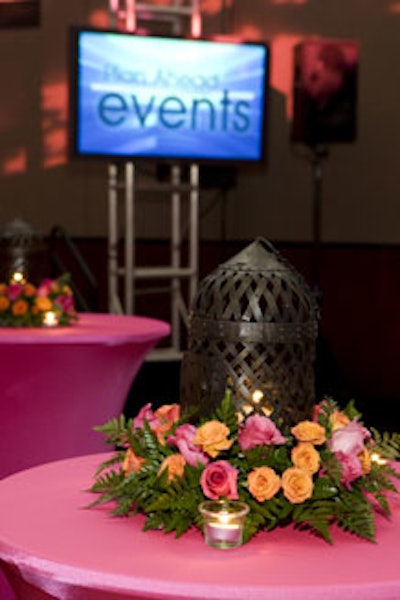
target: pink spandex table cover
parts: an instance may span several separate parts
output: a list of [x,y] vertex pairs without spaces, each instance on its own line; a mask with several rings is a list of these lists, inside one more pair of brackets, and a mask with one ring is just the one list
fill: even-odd
[[146,355],[162,337],[168,335],[170,326],[162,321],[140,317],[82,313],[77,324],[70,327],[20,329],[0,327],[0,479],[13,472],[48,461],[107,450],[101,436],[92,430],[94,425],[100,424],[117,415],[122,411],[130,386]]
[[393,517],[391,523],[381,517],[377,519],[377,545],[339,531],[334,532],[335,545],[331,545],[306,533],[296,532],[289,528],[259,535],[248,544],[233,550],[218,550],[206,546],[199,531],[192,530],[176,541],[172,534],[166,535],[158,531],[142,532],[143,518],[138,516],[132,519],[112,517],[105,506],[88,510],[84,508],[94,496],[86,491],[101,457],[92,455],[55,462],[18,473],[0,482],[0,558],[20,600],[121,600],[125,599],[218,600],[400,600],[400,503],[397,496],[393,496]]

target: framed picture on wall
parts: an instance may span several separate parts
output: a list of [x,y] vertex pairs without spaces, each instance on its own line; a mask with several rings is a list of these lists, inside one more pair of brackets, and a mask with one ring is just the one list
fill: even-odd
[[25,27],[39,26],[40,6],[40,0],[0,0],[0,28]]

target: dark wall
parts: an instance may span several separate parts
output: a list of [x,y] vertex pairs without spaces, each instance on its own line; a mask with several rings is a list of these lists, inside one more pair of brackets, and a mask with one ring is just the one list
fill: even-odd
[[[308,149],[304,144],[291,144],[290,137],[293,102],[293,48],[298,42],[312,38],[356,40],[360,47],[357,113],[357,136],[355,142],[330,144],[323,170],[323,208],[321,222],[321,238],[328,242],[395,244],[400,242],[398,220],[400,132],[399,114],[400,88],[396,74],[400,45],[399,28],[400,14],[397,0],[349,0],[345,3],[316,0],[260,0],[240,1],[204,0],[201,4],[205,35],[226,31],[248,39],[268,40],[271,45],[271,87],[266,148],[268,159],[266,165],[255,168],[239,168],[237,183],[225,195],[226,203],[212,191],[204,191],[201,200],[201,234],[203,239],[220,239],[222,230],[227,239],[250,239],[260,235],[286,241],[310,241],[312,233],[312,180]],[[69,126],[68,103],[68,26],[73,25],[108,26],[108,0],[41,0],[40,24],[35,27],[0,28],[0,78],[4,83],[0,101],[0,226],[17,216],[26,218],[45,233],[55,224],[63,225],[74,237],[107,236],[107,163],[67,160],[66,145]],[[139,239],[157,239],[169,237],[166,201],[139,197],[136,224]]]
[[[315,257],[312,244],[275,242],[276,249],[302,274],[313,289],[320,292],[320,312],[317,372],[317,395],[332,394],[344,402],[352,397],[363,403],[363,409],[382,420],[393,426],[393,415],[400,419],[400,394],[398,384],[398,370],[400,318],[398,308],[400,301],[400,247],[377,245],[324,244],[320,249],[318,282],[315,278]],[[94,310],[107,311],[107,276],[106,267],[107,249],[105,239],[76,239],[76,244],[98,283],[96,303],[91,305]],[[202,279],[220,264],[244,248],[246,241],[232,241],[227,243],[202,242],[200,252],[200,273]],[[169,250],[165,242],[141,241],[137,246],[138,264],[155,265],[162,264]],[[170,321],[168,298],[161,302],[159,296],[144,295],[137,298],[136,313]],[[63,245],[59,244],[56,249],[64,264],[71,272],[79,288],[90,302],[92,290]]]

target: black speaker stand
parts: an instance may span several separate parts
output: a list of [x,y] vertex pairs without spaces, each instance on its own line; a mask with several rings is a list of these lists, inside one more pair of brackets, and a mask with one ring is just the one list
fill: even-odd
[[329,154],[327,146],[320,143],[310,147],[312,154],[311,160],[312,168],[313,195],[312,212],[312,254],[311,258],[312,264],[311,276],[312,285],[312,289],[319,304],[321,302],[322,296],[320,282],[321,237],[322,197],[323,161],[327,159]]

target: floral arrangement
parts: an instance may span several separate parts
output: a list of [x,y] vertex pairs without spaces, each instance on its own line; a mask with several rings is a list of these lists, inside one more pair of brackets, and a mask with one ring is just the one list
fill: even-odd
[[12,281],[8,283],[0,283],[0,326],[7,327],[39,327],[44,326],[46,313],[53,312],[57,319],[57,325],[68,325],[77,320],[77,313],[75,309],[73,293],[69,284],[69,276],[66,274],[57,279],[45,279],[37,286],[29,282]]
[[390,463],[400,457],[400,434],[380,433],[363,425],[362,416],[351,401],[342,411],[332,398],[325,399],[315,407],[311,420],[304,420],[291,427],[278,426],[270,417],[254,413],[245,418],[237,413],[229,389],[214,414],[195,425],[181,418],[179,404],[165,405],[153,411],[151,404],[145,405],[134,419],[127,419],[122,416],[94,429],[105,435],[106,441],[117,449],[111,458],[100,465],[90,491],[100,495],[89,506],[114,501],[113,515],[134,515],[140,512],[146,516],[144,530],[159,529],[181,535],[192,526],[202,526],[198,505],[206,499],[239,499],[250,506],[244,529],[244,543],[259,531],[293,524],[295,528],[312,532],[332,543],[331,526],[335,524],[344,530],[371,541],[375,539],[375,511],[390,516],[389,494],[398,492],[393,480],[400,475]]

